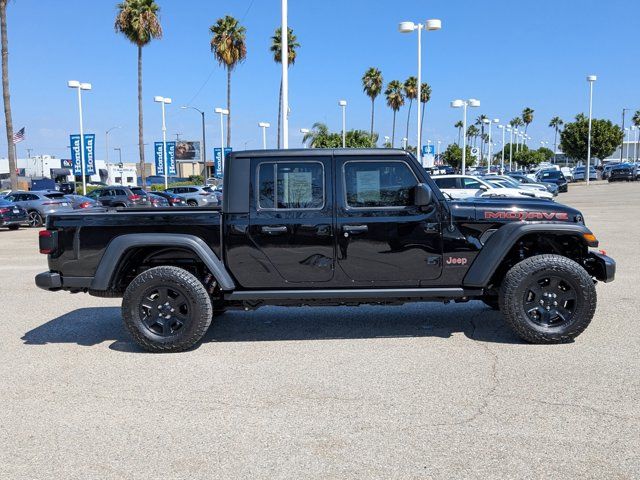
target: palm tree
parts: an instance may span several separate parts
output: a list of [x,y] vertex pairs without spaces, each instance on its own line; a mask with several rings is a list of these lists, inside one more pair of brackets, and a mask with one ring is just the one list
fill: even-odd
[[236,66],[245,60],[247,52],[246,45],[246,28],[240,25],[237,19],[231,16],[227,15],[217,20],[215,24],[210,27],[210,33],[213,35],[210,44],[211,50],[219,64],[224,66],[227,71],[227,109],[229,112],[227,116],[227,146],[231,146],[231,73]]
[[454,127],[458,129],[458,146],[459,146],[461,141],[461,137],[462,129],[464,128],[464,124],[462,120],[458,120],[454,125]]
[[466,134],[468,143],[471,143],[472,138],[474,141],[474,148],[476,144],[476,142],[475,141],[480,133],[479,129],[474,125],[472,125],[468,127]]
[[[529,124],[532,123],[534,116],[534,110],[528,107],[527,107],[523,109],[522,115],[522,119],[525,126],[525,135],[526,135]],[[525,136],[524,142],[526,145],[526,138]]]
[[392,138],[391,145],[393,149],[395,138],[395,133],[396,115],[398,110],[404,105],[403,84],[397,80],[392,80],[387,86],[385,93],[387,104],[393,111],[393,119]]
[[[562,119],[558,116],[555,116],[550,120],[549,127],[554,129],[555,132],[554,137],[554,164],[556,159],[557,144],[557,140],[558,134],[560,129],[564,123]],[[640,116],[639,114],[638,119],[640,122]],[[638,112],[640,115],[640,111]],[[634,119],[635,122],[635,116]]]
[[409,105],[407,117],[405,138],[409,138],[409,128],[411,108],[413,100],[417,98],[417,77],[411,76],[404,82],[404,89],[405,97],[409,99]]
[[[632,122],[635,127],[640,129],[640,110],[637,110],[634,115],[632,119]],[[638,146],[636,142],[634,152],[635,153],[636,161],[638,160]]]
[[420,100],[423,105],[421,116],[421,127],[420,138],[423,138],[422,132],[424,125],[424,116],[426,108],[426,104],[430,101],[432,91],[430,86],[426,83],[421,83],[421,98]]
[[[282,30],[279,26],[272,37],[272,43],[270,49],[274,56],[274,61],[280,65],[282,62]],[[288,27],[288,64],[292,66],[295,62],[297,54],[296,49],[300,47],[296,37],[292,29]],[[280,149],[281,135],[282,105],[282,80],[281,78],[279,93],[278,113],[277,134],[277,148]]]
[[139,155],[142,184],[145,185],[145,167],[143,125],[142,82],[142,49],[154,39],[162,38],[162,29],[158,15],[159,7],[154,0],[125,0],[117,5],[118,11],[115,22],[115,29],[117,33],[122,33],[129,41],[137,46],[138,54],[138,128]]
[[365,73],[362,78],[363,90],[366,95],[371,99],[371,119],[370,136],[373,140],[374,120],[375,98],[381,93],[383,85],[383,77],[381,71],[374,67],[370,67]]
[[487,116],[483,114],[482,114],[476,118],[475,125],[480,125],[480,137],[481,141],[480,158],[480,163],[482,164],[484,150],[484,146],[482,142],[484,138],[485,120],[489,120]]
[[319,122],[313,123],[312,129],[308,132],[304,134],[303,139],[303,143],[309,142],[308,146],[311,148],[324,148],[328,146],[330,135],[331,135],[328,128],[326,124]]
[[8,45],[7,22],[6,12],[8,0],[0,0],[0,20],[1,40],[2,62],[2,82],[6,127],[6,134],[8,149],[8,153],[10,177],[11,190],[17,190],[18,187],[17,182],[16,161],[15,150],[13,140],[13,131],[12,114],[10,100],[10,93],[8,63]]

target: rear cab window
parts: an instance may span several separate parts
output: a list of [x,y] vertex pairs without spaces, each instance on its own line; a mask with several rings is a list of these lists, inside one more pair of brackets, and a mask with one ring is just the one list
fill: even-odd
[[319,210],[323,208],[325,203],[324,178],[324,166],[321,162],[309,161],[304,162],[288,161],[280,162],[260,162],[257,171],[257,206],[259,210]]

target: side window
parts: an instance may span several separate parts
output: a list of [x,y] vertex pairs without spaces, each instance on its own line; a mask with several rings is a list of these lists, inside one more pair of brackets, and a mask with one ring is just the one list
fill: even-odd
[[24,200],[29,201],[37,200],[41,199],[36,195],[32,194],[23,194],[23,196]]
[[438,187],[442,189],[457,189],[459,188],[458,184],[457,179],[456,177],[446,177],[442,178],[435,178],[434,180]]
[[469,178],[463,178],[463,188],[466,189],[480,189],[481,185],[481,183],[473,179]]
[[107,197],[112,196],[112,191],[107,189],[102,191],[101,190],[100,196],[103,197]]
[[114,195],[119,196],[127,196],[126,192],[125,191],[121,189],[118,189],[114,191]]
[[415,176],[407,164],[403,162],[356,161],[345,163],[343,169],[346,200],[347,207],[359,208],[406,207],[414,204],[414,189],[418,182]]
[[257,177],[258,191],[258,207],[262,209],[322,209],[325,203],[324,182],[324,168],[321,162],[286,162],[276,163],[271,162],[259,164]]
[[12,194],[14,195],[9,195],[4,198],[4,200],[11,202],[21,201],[20,198],[21,197],[17,194]]
[[189,193],[197,193],[199,190],[197,188],[193,187],[190,187],[186,189]]

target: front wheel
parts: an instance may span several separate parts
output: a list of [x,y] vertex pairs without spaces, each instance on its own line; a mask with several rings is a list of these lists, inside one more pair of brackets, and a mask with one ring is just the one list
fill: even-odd
[[199,343],[212,322],[212,306],[210,297],[204,285],[192,274],[178,267],[162,266],[150,269],[137,276],[127,288],[124,294],[122,306],[122,313],[125,325],[136,342],[144,349],[153,352],[176,352],[185,350]]
[[520,337],[529,342],[545,344],[570,342],[585,330],[594,316],[597,300],[595,286],[591,277],[582,266],[570,259],[559,255],[539,255],[522,260],[508,271],[503,282],[500,295],[500,308],[508,324]]

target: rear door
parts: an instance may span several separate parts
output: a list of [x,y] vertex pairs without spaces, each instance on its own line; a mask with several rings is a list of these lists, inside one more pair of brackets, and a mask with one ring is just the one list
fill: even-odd
[[263,288],[266,277],[271,286],[309,286],[319,282],[329,282],[334,277],[333,196],[331,191],[332,165],[331,155],[323,156],[288,156],[281,159],[253,159],[251,163],[252,181],[252,200],[249,224],[249,239],[261,255],[254,255],[254,263],[260,270],[259,274]]
[[342,286],[384,286],[415,287],[420,285],[421,281],[436,279],[440,276],[442,268],[442,244],[438,209],[436,203],[426,208],[416,207],[414,197],[415,189],[419,182],[416,170],[406,160],[366,160],[361,157],[336,157],[337,200],[336,204],[337,238],[337,264],[350,280]]

